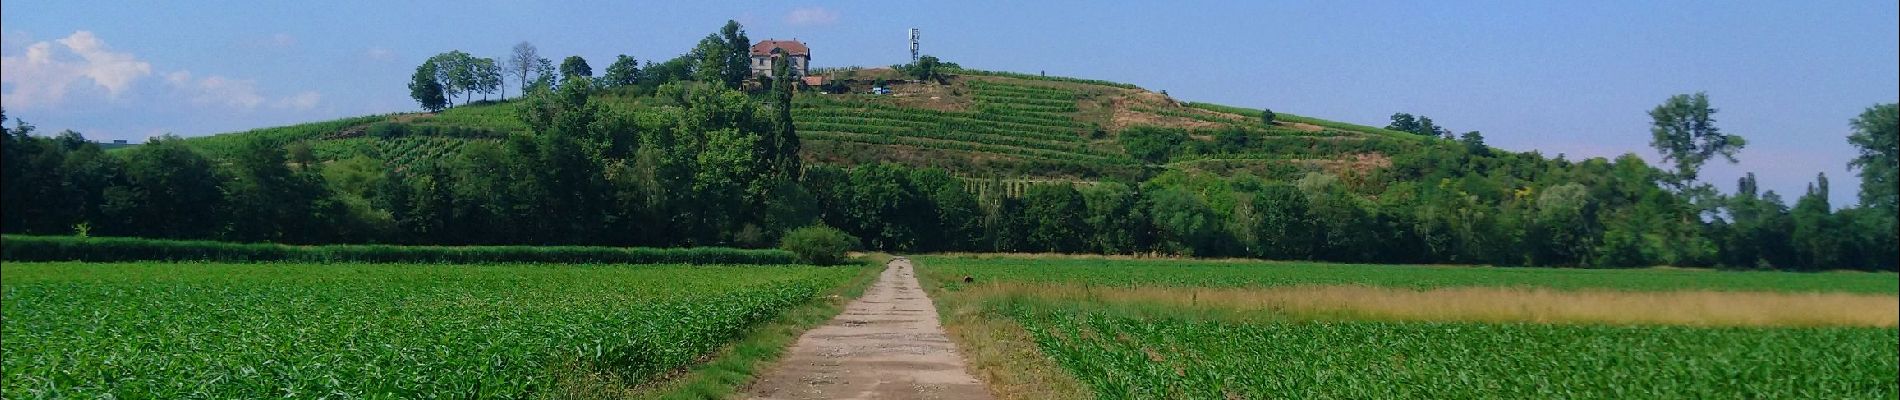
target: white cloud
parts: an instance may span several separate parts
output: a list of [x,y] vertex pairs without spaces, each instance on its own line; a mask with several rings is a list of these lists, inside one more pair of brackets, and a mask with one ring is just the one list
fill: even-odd
[[277,33],[266,37],[250,40],[247,44],[253,47],[275,49],[282,49],[291,47],[296,45],[297,41],[295,37],[286,33]]
[[237,109],[248,110],[253,109],[265,102],[265,97],[258,93],[255,82],[250,80],[231,79],[216,75],[195,79],[190,72],[182,70],[166,74],[166,83],[187,97],[193,104],[202,106],[211,105],[221,105]]
[[377,61],[381,62],[386,61],[392,61],[395,57],[395,53],[390,49],[382,47],[371,47],[364,52],[364,57],[372,61]]
[[315,91],[305,91],[294,95],[278,99],[273,103],[273,107],[281,109],[288,109],[301,111],[308,110],[315,108],[321,100],[321,94]]
[[825,25],[835,23],[839,18],[838,12],[819,7],[807,7],[792,10],[785,18],[786,22],[791,25],[798,26],[802,26]]
[[52,42],[36,42],[27,46],[23,55],[0,57],[0,82],[11,84],[14,90],[3,94],[5,107],[14,108],[60,104],[74,84],[84,80],[107,91],[111,97],[116,98],[130,87],[135,80],[151,75],[151,65],[129,53],[113,52],[108,45],[89,31],[82,30]]

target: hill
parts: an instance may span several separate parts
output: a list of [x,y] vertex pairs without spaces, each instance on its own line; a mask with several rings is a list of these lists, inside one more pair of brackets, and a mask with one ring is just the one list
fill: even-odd
[[[825,70],[831,84],[798,93],[793,114],[807,164],[854,165],[878,162],[942,168],[963,177],[1001,178],[1026,182],[1117,179],[1132,182],[1168,169],[1211,171],[1224,174],[1242,171],[1287,179],[1309,171],[1337,173],[1388,166],[1390,156],[1424,140],[1413,134],[1282,113],[1271,126],[1263,124],[1258,109],[1179,101],[1129,84],[962,69],[937,81],[916,81],[888,68]],[[319,160],[336,160],[364,154],[398,168],[451,155],[471,141],[493,141],[530,129],[515,116],[513,103],[500,101],[457,106],[438,113],[408,113],[368,116],[191,138],[186,141],[214,156],[228,156],[242,141],[262,136],[282,143],[307,143]],[[1165,158],[1137,157],[1130,154],[1130,132],[1179,136]],[[650,95],[621,92],[597,93],[593,101],[619,111],[637,111],[653,100]],[[1220,147],[1222,138],[1238,137],[1239,146]],[[873,94],[872,87],[887,87],[889,94]]]

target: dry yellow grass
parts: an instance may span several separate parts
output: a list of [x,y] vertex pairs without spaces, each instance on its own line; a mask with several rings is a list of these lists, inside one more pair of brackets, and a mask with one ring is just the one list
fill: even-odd
[[946,332],[969,363],[970,372],[988,384],[992,394],[999,399],[1055,400],[1095,398],[1088,388],[1043,353],[1029,333],[1013,320],[983,311],[980,297],[971,297],[977,293],[943,291],[927,274],[919,274],[920,285],[928,291],[938,309]]
[[1470,287],[1415,290],[1362,286],[1302,286],[1267,288],[1194,288],[1160,287],[1113,288],[1067,285],[996,283],[969,287],[972,296],[1026,296],[1045,299],[1116,303],[1143,303],[1238,311],[1267,311],[1296,318],[1333,318],[1423,321],[1637,324],[1699,326],[1855,326],[1894,327],[1900,316],[1900,296],[1863,294],[1688,291],[1663,292],[1561,291],[1543,289]]

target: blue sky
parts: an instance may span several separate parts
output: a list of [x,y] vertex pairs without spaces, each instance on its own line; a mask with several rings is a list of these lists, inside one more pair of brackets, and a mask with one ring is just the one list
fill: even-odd
[[1726,191],[1747,170],[1792,201],[1819,171],[1830,175],[1836,206],[1853,202],[1858,180],[1844,166],[1854,151],[1845,141],[1848,120],[1870,105],[1900,99],[1900,10],[1893,1],[1605,1],[1601,2],[1447,1],[1178,2],[1165,5],[1099,2],[826,2],[688,3],[473,1],[447,2],[332,1],[312,2],[197,1],[186,3],[19,0],[0,3],[0,95],[9,116],[33,122],[49,133],[71,128],[96,139],[142,139],[165,132],[191,136],[364,114],[413,111],[404,83],[413,67],[432,54],[453,49],[498,58],[519,41],[533,42],[549,59],[580,54],[601,70],[617,53],[658,61],[680,54],[727,19],[740,20],[754,39],[795,37],[812,45],[815,66],[882,66],[906,61],[905,29],[922,28],[924,52],[971,67],[1130,82],[1190,100],[1272,109],[1369,125],[1383,125],[1393,112],[1423,114],[1456,131],[1480,130],[1495,147],[1580,158],[1635,152],[1653,161],[1645,112],[1672,94],[1707,91],[1718,109],[1719,127],[1750,140],[1739,165],[1710,165],[1703,176]]

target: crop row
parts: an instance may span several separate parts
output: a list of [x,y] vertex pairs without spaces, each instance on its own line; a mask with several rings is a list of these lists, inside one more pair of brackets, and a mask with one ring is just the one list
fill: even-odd
[[1893,274],[1762,272],[1734,272],[1712,273],[1696,270],[1509,268],[1445,267],[1433,268],[1399,265],[1317,263],[1313,262],[1155,260],[1017,259],[969,256],[917,256],[920,274],[945,277],[984,276],[991,280],[1121,287],[1150,286],[1185,287],[1271,287],[1305,285],[1360,285],[1424,290],[1453,287],[1525,287],[1565,290],[1666,291],[1693,290],[1710,291],[1829,292],[1899,294]]
[[702,359],[756,326],[845,282],[857,269],[808,267],[696,267],[644,265],[410,265],[376,264],[31,263],[7,262],[4,269],[4,392],[6,398],[509,398],[557,397],[577,379],[608,377],[633,385],[655,381]]
[[824,109],[812,109],[794,115],[795,121],[805,118],[861,118],[882,121],[898,121],[960,127],[983,127],[990,130],[1021,136],[1038,137],[1054,140],[1069,140],[1081,138],[1079,128],[1072,126],[1055,126],[993,121],[976,118],[972,115],[907,113],[898,111],[870,109],[826,108]]
[[[1419,140],[1424,137],[1415,134],[1362,125],[1319,119],[1282,112],[1276,112],[1276,120],[1281,121],[1309,124],[1329,128],[1361,133],[1382,135],[1388,137],[1409,140]],[[1186,106],[1214,111],[1245,115],[1258,115],[1261,110],[1197,102],[1189,102]]]
[[635,248],[576,246],[439,246],[339,245],[300,246],[274,244],[133,238],[6,235],[0,239],[0,259],[8,261],[249,261],[350,262],[457,263],[537,262],[544,263],[679,263],[702,264],[787,264],[797,262],[791,253],[778,250],[755,250],[709,247],[689,248]]
[[1003,155],[1031,159],[1041,159],[1065,161],[1091,165],[1115,164],[1123,161],[1107,157],[1078,153],[996,145],[959,141],[907,136],[823,131],[799,131],[800,138],[889,145],[901,145]]
[[1354,322],[1236,322],[1124,316],[1109,312],[1089,312],[1021,306],[1015,314],[1042,350],[1105,398],[1551,398],[1555,397],[1768,398],[1886,398],[1894,395],[1895,360],[1890,351],[1899,344],[1889,328],[1756,329],[1578,325]]
[[1073,131],[1059,130],[1048,128],[1023,125],[1018,126],[953,118],[932,119],[928,118],[894,118],[878,113],[856,113],[840,110],[834,112],[812,113],[795,116],[795,122],[801,124],[809,122],[828,123],[843,123],[926,129],[952,130],[1013,136],[1063,142],[1082,142],[1081,136]]
[[1028,74],[1011,72],[968,69],[952,69],[952,73],[982,76],[995,76],[1021,79],[1050,81],[1114,87],[1128,89],[1139,89],[1141,87],[1131,84],[1100,80]]
[[1038,85],[1029,85],[972,80],[967,84],[980,93],[1011,94],[1023,97],[1031,97],[1048,99],[1075,100],[1081,94],[1074,90]]
[[799,96],[797,100],[798,113],[807,112],[811,110],[843,109],[870,110],[924,116],[968,118],[980,121],[1011,123],[1061,129],[1080,129],[1081,125],[1069,117],[1059,116],[1055,118],[1039,115],[1020,115],[1016,112],[991,113],[942,111],[926,109],[905,107],[875,102],[842,100],[833,98],[839,96]]
[[812,123],[800,125],[801,129],[820,131],[841,132],[874,135],[893,135],[1007,146],[1079,154],[1092,154],[1094,150],[1085,144],[1077,142],[1054,142],[1030,139],[1014,136],[953,131],[946,131],[923,128],[895,128],[858,124]]

